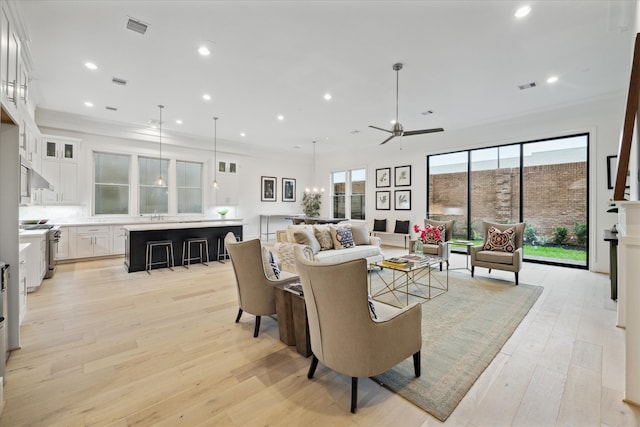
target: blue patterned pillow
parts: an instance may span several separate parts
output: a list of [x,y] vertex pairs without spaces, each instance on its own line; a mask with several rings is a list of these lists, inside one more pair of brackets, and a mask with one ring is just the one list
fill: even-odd
[[269,253],[269,262],[271,267],[276,278],[279,279],[280,275],[280,271],[281,272],[275,260],[272,252],[270,250]]
[[330,227],[332,237],[335,249],[344,249],[348,248],[355,247],[355,245],[351,229],[352,228],[343,226],[341,227]]

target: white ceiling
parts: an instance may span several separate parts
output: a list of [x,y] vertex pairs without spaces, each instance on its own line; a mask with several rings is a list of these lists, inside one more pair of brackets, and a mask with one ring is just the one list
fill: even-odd
[[[634,1],[529,1],[533,11],[525,19],[517,20],[513,13],[524,1],[87,1],[32,0],[21,2],[22,16],[30,38],[29,46],[33,60],[31,92],[39,108],[85,116],[93,120],[120,123],[123,127],[148,128],[149,120],[158,118],[158,104],[165,104],[162,130],[209,141],[213,139],[213,115],[218,116],[218,139],[287,149],[316,140],[329,147],[355,147],[375,149],[387,135],[367,125],[390,128],[395,112],[395,62],[401,62],[399,120],[406,130],[441,127],[447,131],[583,102],[610,95],[626,93],[629,76]],[[145,36],[125,28],[129,16],[150,24]],[[212,55],[203,58],[196,52],[201,44],[209,45]],[[404,137],[422,143],[441,134]],[[125,88],[111,83],[112,76],[129,81]],[[516,85],[536,81],[537,87],[522,91]],[[91,72],[84,67],[86,60],[96,63],[100,69]],[[545,83],[549,75],[558,75],[559,81],[552,85]],[[201,94],[210,93],[213,100],[205,102]],[[327,91],[334,97],[328,102],[322,98]],[[94,102],[94,108],[84,107],[84,101]],[[118,107],[118,112],[107,111],[106,106]],[[286,118],[281,122],[275,117],[280,114]],[[433,115],[420,114],[432,109]]]

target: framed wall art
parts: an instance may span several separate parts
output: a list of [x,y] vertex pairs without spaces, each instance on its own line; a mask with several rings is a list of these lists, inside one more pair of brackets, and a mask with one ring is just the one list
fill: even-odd
[[277,181],[276,177],[261,176],[261,201],[277,201],[276,193],[276,189]]
[[394,183],[396,187],[407,186],[411,186],[411,165],[407,165],[405,166],[395,167],[394,173],[395,181]]
[[376,191],[376,210],[390,210],[390,200],[391,192],[389,191]]
[[282,178],[282,202],[296,202],[296,180],[291,178]]
[[396,210],[411,210],[411,190],[394,190],[394,197],[395,201],[394,208]]
[[390,187],[391,185],[391,177],[390,179],[391,172],[391,168],[382,168],[380,169],[376,169],[376,188]]

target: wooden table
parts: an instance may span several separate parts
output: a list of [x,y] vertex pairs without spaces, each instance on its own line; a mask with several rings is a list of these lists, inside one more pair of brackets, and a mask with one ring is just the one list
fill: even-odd
[[312,355],[309,335],[309,331],[307,315],[304,297],[292,293],[288,291],[284,290],[284,286],[278,285],[275,288],[275,297],[276,311],[278,318],[278,324],[280,339],[283,343],[291,346],[295,345],[298,353],[306,357]]

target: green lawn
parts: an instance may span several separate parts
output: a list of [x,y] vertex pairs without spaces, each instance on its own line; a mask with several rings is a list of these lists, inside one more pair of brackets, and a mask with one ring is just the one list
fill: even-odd
[[[568,260],[573,261],[586,262],[586,251],[583,249],[569,249],[561,247],[551,246],[538,246],[524,245],[524,254],[527,256],[563,260]],[[453,244],[456,250],[460,249],[464,246]],[[473,242],[478,245],[482,244],[481,239]]]

